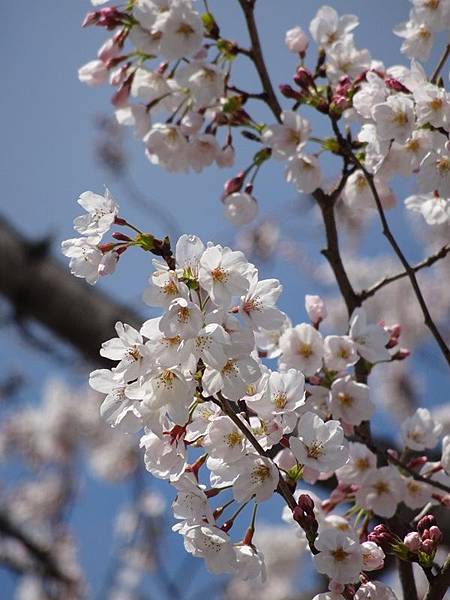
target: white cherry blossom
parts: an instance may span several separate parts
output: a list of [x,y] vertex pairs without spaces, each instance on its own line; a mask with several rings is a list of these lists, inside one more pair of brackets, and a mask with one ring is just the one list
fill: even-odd
[[437,445],[442,431],[442,424],[435,423],[429,410],[424,408],[418,408],[414,414],[403,421],[401,428],[402,439],[405,445],[415,451],[422,451],[428,448],[431,449]]
[[307,412],[300,419],[298,426],[298,436],[292,436],[289,440],[291,450],[301,465],[304,465],[320,472],[325,472],[334,470],[344,465],[348,459],[348,450],[345,444],[343,431],[338,421],[329,421],[325,422],[313,413]]
[[333,528],[327,528],[320,532],[315,542],[315,546],[320,551],[313,558],[316,569],[339,583],[351,583],[357,581],[361,570],[363,566],[362,552],[360,544],[351,537],[340,531]]
[[369,387],[365,384],[354,381],[350,375],[334,380],[331,389],[331,401],[330,408],[334,419],[340,419],[346,423],[354,425],[358,425],[363,421],[369,420],[372,416],[375,407],[369,397]]
[[391,466],[380,467],[369,472],[361,483],[361,485],[356,494],[356,501],[358,505],[364,508],[372,510],[378,516],[389,518],[394,515],[398,504],[402,501],[403,497],[404,485],[397,469]]
[[291,368],[302,371],[307,376],[312,376],[322,365],[322,360],[324,352],[322,337],[318,331],[308,324],[303,323],[285,331],[281,337],[279,343],[282,354],[279,360],[280,368],[285,370]]

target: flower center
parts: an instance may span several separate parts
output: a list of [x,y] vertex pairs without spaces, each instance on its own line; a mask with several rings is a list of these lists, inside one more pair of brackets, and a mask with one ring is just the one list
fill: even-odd
[[356,459],[355,464],[355,466],[357,470],[362,472],[367,470],[370,466],[369,461],[367,458],[361,458],[363,457]]
[[242,439],[240,434],[236,431],[234,431],[226,435],[225,440],[226,443],[228,447],[232,448],[240,444]]
[[185,37],[189,37],[190,35],[194,33],[194,31],[192,27],[187,23],[181,23],[178,28],[176,32],[176,33],[184,35]]
[[344,561],[349,555],[347,552],[345,552],[343,548],[337,548],[336,550],[332,551],[331,550],[331,555],[332,555],[335,561],[340,562]]
[[310,344],[306,343],[304,343],[299,346],[298,350],[298,354],[304,358],[307,359],[311,357],[313,353],[313,351]]
[[185,307],[180,307],[177,312],[178,320],[180,323],[185,324],[188,322],[190,316],[190,312],[189,308]]
[[337,396],[339,403],[343,406],[347,407],[351,407],[353,404],[353,397],[348,394],[343,392],[339,392]]
[[219,267],[218,267],[211,271],[211,274],[214,281],[219,283],[223,283],[227,280],[228,276],[227,272],[223,269]]
[[407,125],[409,121],[407,113],[403,111],[399,111],[394,113],[393,122],[394,123],[401,126],[406,125]]
[[309,446],[307,446],[307,454],[308,458],[309,458],[317,459],[324,454],[323,451],[323,444],[320,442],[315,442],[311,443],[313,444]]
[[273,402],[276,408],[281,409],[283,409],[286,405],[288,401],[287,394],[284,392],[279,392],[273,397]]
[[270,470],[268,466],[264,465],[257,465],[252,471],[251,475],[251,479],[256,483],[262,483],[267,479],[270,477]]
[[379,481],[373,486],[378,495],[380,495],[385,494],[389,492],[389,487],[386,482],[380,481]]
[[443,104],[443,100],[440,98],[434,98],[429,104],[431,110],[436,111],[440,110],[442,108]]

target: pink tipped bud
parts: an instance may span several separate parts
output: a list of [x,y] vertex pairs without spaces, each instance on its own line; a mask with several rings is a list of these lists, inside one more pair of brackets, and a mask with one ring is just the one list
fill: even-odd
[[429,530],[429,535],[431,540],[437,545],[442,541],[443,537],[442,531],[436,526],[431,526]]
[[450,494],[441,495],[435,494],[433,494],[433,499],[437,500],[440,504],[442,506],[445,508],[450,509]]
[[409,94],[411,93],[411,91],[399,81],[393,78],[386,78],[385,80],[385,84],[388,89],[392,89],[392,90]]
[[416,532],[410,532],[405,536],[404,541],[405,546],[412,552],[415,552],[420,548],[421,544],[421,540],[419,534]]
[[316,295],[305,295],[305,308],[309,318],[313,324],[317,326],[321,321],[327,317],[327,310],[325,304],[323,300],[320,296]]
[[392,358],[396,360],[404,360],[409,357],[411,353],[409,349],[403,348],[401,348]]
[[433,554],[435,550],[435,546],[434,542],[430,539],[425,539],[421,544],[421,551],[429,555]]
[[98,19],[97,11],[91,11],[86,14],[86,15],[82,23],[81,27],[86,27],[94,25],[97,23]]
[[224,195],[226,196],[240,191],[244,182],[245,174],[244,172],[240,172],[238,175],[233,178],[226,181],[224,185]]
[[127,106],[131,87],[131,83],[127,81],[122,84],[120,88],[113,94],[111,101],[113,105],[117,108],[123,108]]
[[115,245],[114,244],[114,243],[109,242],[111,243],[106,243],[100,244],[99,243],[98,248],[102,253],[106,253],[109,252],[113,250]]
[[303,97],[301,93],[293,89],[290,85],[286,84],[279,84],[279,89],[281,93],[284,97],[298,101],[300,101]]
[[397,540],[391,531],[384,525],[377,525],[372,532],[368,534],[367,539],[379,545],[382,549],[386,551],[390,551],[392,546],[397,543]]
[[124,219],[120,217],[116,216],[114,220],[114,224],[121,226],[125,226],[127,225],[127,221]]
[[287,47],[290,52],[297,53],[303,56],[309,44],[307,36],[303,30],[298,26],[286,31],[285,42]]
[[312,75],[310,71],[303,67],[297,69],[296,73],[293,78],[294,82],[300,87],[307,92],[311,88],[316,88],[315,83]]

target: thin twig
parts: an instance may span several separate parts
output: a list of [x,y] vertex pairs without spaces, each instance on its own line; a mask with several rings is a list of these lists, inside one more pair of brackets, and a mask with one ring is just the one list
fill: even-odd
[[258,32],[254,16],[254,10],[255,0],[238,0],[245,18],[250,38],[251,44],[250,56],[258,73],[263,89],[267,95],[267,103],[277,120],[280,121],[280,117],[282,110],[274,91],[265,63]]
[[[391,283],[399,280],[408,276],[407,271],[403,271],[394,275],[385,277],[369,288],[360,292],[359,294],[361,301],[365,301],[367,298],[371,297],[382,288]],[[431,266],[436,262],[445,257],[450,251],[450,244],[445,244],[439,251],[413,266],[412,270],[416,273],[422,269]]]
[[450,55],[450,44],[447,44],[447,45],[430,79],[430,82],[434,84],[436,83],[439,76],[441,70],[444,66],[447,60]]
[[421,482],[426,483],[450,495],[450,487],[443,484],[438,481],[434,481],[418,473],[406,465],[400,460],[388,453],[384,454],[388,460],[393,463],[400,468],[404,470],[409,473],[412,477],[414,479]]

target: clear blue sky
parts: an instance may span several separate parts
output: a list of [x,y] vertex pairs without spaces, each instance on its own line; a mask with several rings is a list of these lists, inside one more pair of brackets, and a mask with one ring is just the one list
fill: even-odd
[[[88,0],[15,0],[1,3],[0,18],[3,92],[0,97],[3,147],[0,213],[7,216],[19,229],[34,237],[50,234],[55,237],[55,253],[61,240],[72,236],[71,221],[79,211],[75,201],[80,192],[89,189],[101,191],[106,183],[116,196],[126,217],[159,235],[165,233],[160,226],[121,197],[119,185],[95,161],[93,145],[96,136],[93,124],[96,117],[110,113],[110,87],[89,89],[78,82],[77,68],[93,58],[104,37],[104,31],[94,29],[82,30],[79,25],[90,6]],[[218,199],[224,180],[232,174],[212,168],[201,175],[171,175],[149,165],[139,144],[126,132],[135,181],[145,193],[175,214],[184,231],[198,234],[204,239],[230,243],[235,235],[232,227],[223,221]],[[93,481],[85,474],[84,492],[71,520],[81,543],[81,558],[94,589],[99,589],[106,561],[96,559],[107,555],[111,537],[111,519],[118,505],[128,494],[122,487],[111,488]],[[388,65],[406,61],[399,51],[400,40],[391,34],[392,27],[407,18],[410,4],[407,0],[364,2],[357,0],[329,0],[340,13],[354,13],[360,16],[361,25],[356,32],[356,42]],[[294,60],[285,50],[283,40],[286,29],[298,23],[306,30],[310,20],[322,3],[309,0],[258,0],[257,16],[268,62],[275,83],[290,82]],[[85,371],[67,373],[45,357],[27,348],[11,327],[0,330],[0,370],[4,375],[15,369],[25,369],[30,383],[25,394],[29,403],[37,400],[47,376],[58,374],[79,383],[85,380]],[[146,314],[138,300],[148,275],[147,259],[136,256],[124,259],[117,275],[100,283],[115,297],[128,302]],[[284,184],[281,169],[276,163],[262,172],[255,189],[263,214],[293,211],[295,192]],[[262,268],[264,275],[278,276],[286,286],[281,305],[295,321],[303,318],[303,297],[306,292],[317,292],[299,277],[296,267],[278,260]],[[240,14],[235,0],[209,1],[225,36],[247,43]],[[316,256],[320,241],[315,235],[302,239],[302,244]],[[7,590],[5,598],[9,596],[13,581],[1,571],[0,590]],[[258,82],[247,69],[243,76],[256,91]],[[368,250],[383,252],[380,239],[376,236]],[[178,540],[171,543],[171,548],[180,548]],[[294,223],[301,227],[303,222],[298,217]],[[435,63],[437,51],[429,63]]]

